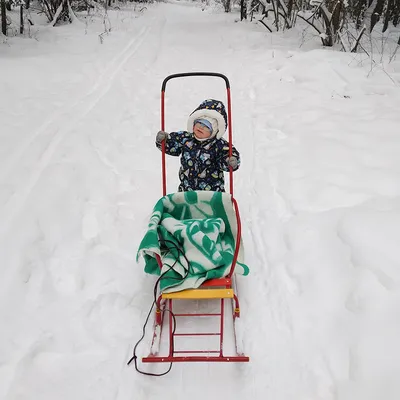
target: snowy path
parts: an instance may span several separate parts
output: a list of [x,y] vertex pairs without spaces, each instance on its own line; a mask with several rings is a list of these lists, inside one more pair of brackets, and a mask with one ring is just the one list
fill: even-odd
[[[2,167],[0,179],[8,178],[6,181],[15,182],[21,173],[18,169],[28,168],[24,164],[24,160],[30,157],[36,152],[36,161],[26,182],[19,181],[19,187],[9,198],[5,206],[2,210],[1,220],[5,221],[2,225],[2,234],[8,229],[9,223],[24,205],[24,203],[46,167],[49,163],[58,146],[66,134],[72,131],[81,120],[87,116],[96,105],[109,91],[116,77],[125,63],[134,55],[145,39],[149,29],[145,26],[109,64],[106,69],[93,84],[88,92],[71,103],[66,105],[66,109],[52,115],[38,128],[29,133],[24,141],[6,160],[6,165]],[[30,160],[29,166],[33,165]]]
[[[400,218],[400,184],[398,90],[383,73],[367,79],[365,71],[354,64],[350,56],[322,51],[302,52],[296,46],[297,38],[273,36],[249,24],[233,24],[233,15],[215,14],[184,4],[160,4],[120,26],[99,45],[96,35],[83,36],[83,25],[64,27],[42,36],[37,49],[18,49],[24,56],[19,59],[11,48],[5,50],[0,68],[23,79],[20,87],[11,88],[5,80],[0,83],[11,95],[0,99],[0,108],[6,129],[0,133],[0,257],[3,265],[0,283],[0,314],[3,327],[0,331],[0,398],[10,400],[133,399],[216,399],[225,396],[234,399],[314,400],[394,400],[400,398],[398,350],[399,323],[392,317],[400,311],[400,258],[396,252]],[[161,82],[169,73],[209,69],[225,73],[232,81],[234,141],[244,160],[236,176],[235,190],[242,214],[246,256],[252,275],[240,280],[242,315],[246,325],[246,351],[252,359],[249,365],[175,365],[169,375],[159,379],[144,377],[125,365],[138,338],[152,298],[153,277],[145,276],[134,259],[152,207],[160,195],[160,156],[154,147],[154,136],[159,128],[159,95]],[[187,115],[205,98],[226,98],[223,82],[196,78],[169,82],[167,90],[167,130],[185,128]],[[176,187],[178,160],[168,160],[169,189]],[[65,38],[65,55],[57,48]]]

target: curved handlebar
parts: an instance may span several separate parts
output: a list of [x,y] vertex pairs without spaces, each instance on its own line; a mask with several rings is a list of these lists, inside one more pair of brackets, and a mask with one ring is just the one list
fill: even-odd
[[[229,150],[229,157],[233,156],[232,155],[232,127],[231,106],[230,85],[229,80],[224,74],[212,72],[190,72],[186,73],[178,73],[167,76],[164,80],[162,84],[161,93],[161,130],[165,131],[165,95],[166,85],[169,80],[176,78],[186,77],[201,76],[205,76],[222,78],[225,81],[227,94],[227,108],[228,128]],[[166,172],[165,149],[165,143],[163,140],[162,145],[162,186],[163,196],[167,195],[166,194]],[[229,168],[230,192],[233,198],[233,170],[232,167]]]
[[229,79],[224,75],[220,73],[208,72],[190,72],[188,73],[179,73],[170,75],[165,78],[162,84],[162,88],[161,91],[164,92],[166,87],[167,82],[172,79],[181,77],[198,76],[209,76],[218,77],[222,78],[225,82],[227,90],[230,86]]

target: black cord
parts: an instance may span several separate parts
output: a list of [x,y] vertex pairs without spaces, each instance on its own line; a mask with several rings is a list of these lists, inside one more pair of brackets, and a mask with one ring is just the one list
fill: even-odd
[[[145,336],[146,330],[147,325],[152,311],[157,302],[157,288],[160,282],[164,277],[164,275],[174,268],[174,267],[179,261],[179,255],[175,261],[172,265],[164,264],[169,268],[163,272],[157,280],[154,287],[154,297],[153,302],[149,311],[142,329],[142,336],[135,345],[133,351],[133,355],[127,363],[128,367],[133,361],[135,366],[136,371],[144,375],[151,376],[159,377],[163,376],[167,374],[171,371],[173,362],[171,362],[168,370],[160,374],[152,373],[143,371],[138,368],[136,351],[139,344],[141,343]],[[188,276],[191,266],[189,261],[181,248],[174,242],[170,240],[159,239],[159,244],[163,243],[168,251],[164,256],[171,252],[172,248],[178,250],[178,254],[182,255],[186,261],[188,265],[187,269],[181,264],[185,271],[185,276],[182,278],[177,278],[169,277],[169,279],[173,279],[180,280],[184,279]],[[172,311],[164,307],[162,311],[162,322],[164,319],[164,313],[168,312],[172,315],[173,321],[173,327],[172,334],[174,334],[176,330],[176,317]],[[173,247],[169,247],[164,244],[171,243]]]

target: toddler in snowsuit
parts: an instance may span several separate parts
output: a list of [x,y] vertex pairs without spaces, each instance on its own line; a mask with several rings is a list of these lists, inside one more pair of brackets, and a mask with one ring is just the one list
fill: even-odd
[[237,150],[232,146],[232,156],[229,158],[229,144],[223,137],[227,127],[227,115],[223,103],[216,100],[210,99],[204,101],[190,114],[186,131],[173,132],[169,133],[162,131],[157,132],[156,143],[157,148],[162,149],[162,143],[165,139],[165,153],[174,156],[181,156],[181,166],[179,172],[180,183],[178,191],[192,191],[199,190],[225,192],[224,171],[228,172],[230,167],[235,171],[240,167],[240,156]]

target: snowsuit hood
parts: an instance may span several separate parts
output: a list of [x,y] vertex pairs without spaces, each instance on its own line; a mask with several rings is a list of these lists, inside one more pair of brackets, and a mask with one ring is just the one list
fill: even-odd
[[205,117],[214,118],[217,122],[217,128],[215,133],[214,131],[212,136],[218,139],[222,138],[227,128],[227,115],[226,110],[224,104],[220,101],[213,99],[207,99],[202,102],[190,115],[188,120],[187,129],[188,132],[193,134],[193,129],[194,121]]

